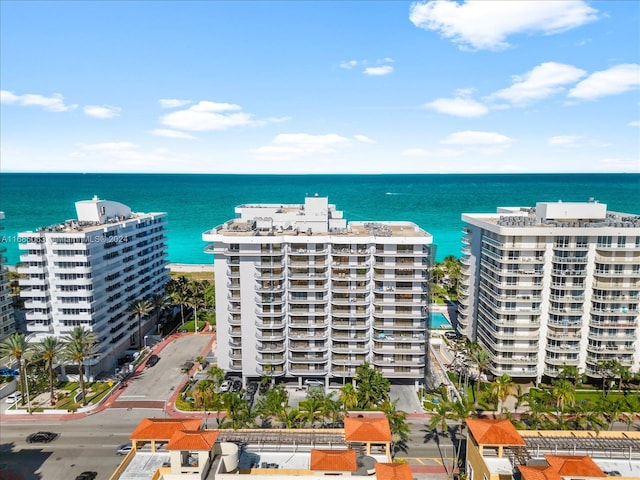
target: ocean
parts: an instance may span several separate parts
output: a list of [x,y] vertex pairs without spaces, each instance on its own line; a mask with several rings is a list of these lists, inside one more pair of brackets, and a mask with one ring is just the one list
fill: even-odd
[[60,174],[0,173],[0,211],[5,211],[4,232],[7,263],[14,266],[19,260],[18,244],[10,240],[17,232],[31,230],[75,218],[75,202],[96,196],[126,204],[135,212],[168,212],[169,224],[168,241],[169,261],[173,263],[204,264],[213,262],[211,256],[203,252],[201,233],[234,217],[234,207],[244,203],[303,203],[305,196],[317,194],[328,198],[348,221],[412,221],[431,234],[437,247],[436,259],[441,260],[448,255],[460,256],[461,247],[461,213],[495,212],[497,206],[532,206],[539,201],[585,201],[592,198],[608,205],[609,210],[640,214],[640,174],[482,174],[314,175],[123,174]]

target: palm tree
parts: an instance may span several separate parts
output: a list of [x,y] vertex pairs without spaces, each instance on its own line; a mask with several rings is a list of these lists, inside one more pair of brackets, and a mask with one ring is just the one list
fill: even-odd
[[362,409],[374,409],[380,404],[388,399],[388,393],[390,386],[390,381],[383,376],[380,372],[371,366],[368,362],[364,362],[363,364],[357,367],[355,377],[358,400],[358,407]]
[[37,347],[37,356],[45,360],[47,366],[49,377],[50,401],[50,405],[55,405],[56,401],[54,389],[54,370],[53,365],[57,358],[61,355],[64,345],[59,337],[55,336],[46,336]]
[[479,400],[480,391],[480,387],[482,380],[482,374],[487,370],[489,363],[489,356],[487,352],[480,344],[476,342],[469,343],[469,356],[471,360],[475,363],[478,370],[478,377],[476,381],[475,396],[476,404]]
[[87,404],[84,371],[84,360],[95,355],[97,343],[97,335],[84,327],[74,327],[70,333],[63,340],[65,344],[64,353],[65,357],[78,365],[79,375],[79,379],[82,395],[83,406]]
[[563,409],[565,405],[573,405],[575,401],[575,386],[568,380],[560,379],[553,382],[552,390],[552,394],[555,399],[556,403],[556,411],[559,415]]
[[204,305],[204,288],[201,282],[194,281],[190,283],[188,288],[189,296],[188,300],[186,301],[186,305],[193,308],[194,314],[193,316],[195,324],[195,332],[198,333],[198,324],[197,311],[198,307]]
[[188,290],[189,280],[184,276],[182,276],[177,279],[172,279],[168,282],[167,286],[167,290],[169,294],[169,298],[176,304],[180,305],[181,319],[181,323],[183,326],[185,321],[184,312],[184,306],[189,298],[189,294]]
[[299,414],[302,421],[308,423],[311,429],[316,421],[320,419],[322,406],[323,401],[310,390],[307,394],[306,399],[299,402]]
[[150,302],[154,313],[156,326],[160,325],[159,324],[161,312],[166,309],[169,304],[168,300],[166,295],[157,293],[157,294],[152,295]]
[[344,410],[347,411],[351,410],[357,407],[358,403],[358,395],[356,390],[352,383],[348,383],[340,388],[339,400],[344,407]]
[[498,398],[498,407],[496,411],[498,413],[502,413],[504,403],[511,394],[512,391],[515,386],[515,384],[509,375],[504,374],[492,381],[491,388],[492,393]]
[[224,381],[225,375],[225,371],[216,365],[212,365],[207,372],[207,377],[211,379],[214,383],[217,388]]
[[392,459],[395,455],[398,450],[407,450],[406,442],[409,440],[409,436],[411,431],[406,421],[407,413],[402,411],[397,410],[398,399],[392,401],[387,400],[381,405],[381,409],[385,414],[389,422],[392,437],[391,450]]
[[235,430],[245,427],[249,422],[249,411],[247,407],[247,403],[243,400],[241,395],[237,392],[227,392],[222,394],[222,398],[223,410],[227,412],[227,413],[221,426],[223,428],[229,427]]
[[142,343],[141,320],[144,317],[154,309],[151,302],[143,300],[138,300],[129,305],[128,312],[134,315],[137,320],[138,338],[138,346],[141,347]]
[[21,401],[21,405],[24,405],[26,400],[24,396],[26,375],[24,369],[23,360],[27,358],[32,349],[24,334],[18,333],[14,333],[3,341],[0,345],[0,354],[3,356],[7,355],[16,361],[20,375],[20,393],[23,394]]

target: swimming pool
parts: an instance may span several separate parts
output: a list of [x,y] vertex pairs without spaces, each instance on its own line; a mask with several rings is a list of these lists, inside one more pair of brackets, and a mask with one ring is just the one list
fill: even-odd
[[449,321],[446,316],[442,313],[438,312],[432,312],[431,314],[430,329],[451,329],[452,327]]

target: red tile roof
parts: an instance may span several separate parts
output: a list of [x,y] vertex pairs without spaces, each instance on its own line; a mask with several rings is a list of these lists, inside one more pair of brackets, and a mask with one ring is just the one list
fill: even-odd
[[479,445],[525,445],[525,442],[513,425],[509,420],[495,419],[467,419],[466,423],[472,435]]
[[598,478],[606,476],[590,457],[586,456],[568,456],[544,455],[549,466],[539,466],[535,467],[527,466],[518,466],[522,476],[522,480],[560,480],[564,477]]
[[147,419],[142,420],[130,436],[130,440],[169,440],[176,431],[187,430],[198,430],[202,422],[200,419]]
[[348,471],[353,472],[357,470],[356,451],[354,450],[325,450],[311,449],[310,470],[319,471]]
[[344,422],[345,440],[348,442],[369,442],[373,443],[378,442],[382,443],[391,442],[391,433],[387,417],[375,418],[365,418],[345,417]]
[[166,446],[167,450],[207,451],[212,449],[216,441],[219,434],[219,430],[196,430],[194,431],[181,431],[175,432],[173,436]]
[[593,460],[591,457],[587,456],[544,455],[551,468],[558,472],[559,476],[594,477],[606,477],[604,473]]
[[411,468],[408,463],[376,463],[375,466],[377,480],[412,480],[413,476]]

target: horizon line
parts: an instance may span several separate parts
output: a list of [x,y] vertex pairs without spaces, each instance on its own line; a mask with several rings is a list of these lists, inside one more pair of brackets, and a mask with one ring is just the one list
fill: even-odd
[[224,172],[143,172],[115,171],[93,172],[71,171],[0,171],[0,174],[69,174],[92,175],[193,175],[239,175],[272,176],[278,175],[299,176],[306,175],[310,176],[331,175],[565,175],[569,174],[580,175],[640,175],[640,171],[631,171],[613,172],[609,171],[595,172],[578,172],[574,171],[556,172],[538,172],[534,171],[528,172],[383,172],[282,172]]

